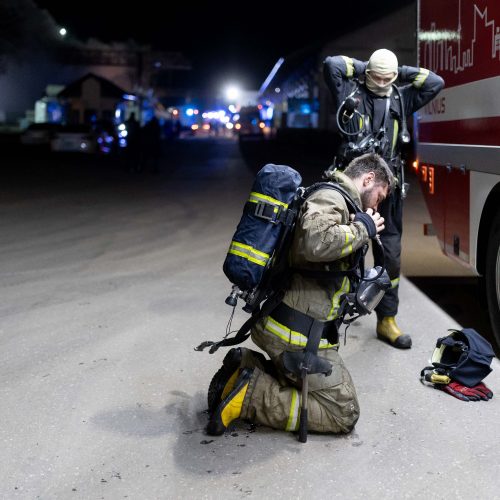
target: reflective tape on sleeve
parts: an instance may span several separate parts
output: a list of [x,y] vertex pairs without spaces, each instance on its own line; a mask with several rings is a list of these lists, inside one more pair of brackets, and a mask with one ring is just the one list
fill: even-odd
[[392,289],[396,288],[399,284],[400,280],[399,276],[398,278],[396,278],[392,280],[391,281],[391,287]]
[[417,76],[413,82],[413,86],[417,88],[419,88],[422,86],[429,74],[429,70],[424,68],[420,68]]
[[342,56],[343,59],[346,65],[346,76],[347,78],[351,78],[354,74],[354,63],[352,59],[346,56]]
[[352,243],[354,239],[354,235],[352,234],[351,230],[348,226],[345,231],[345,242],[342,248],[341,252],[341,256],[345,256],[351,254],[353,250]]
[[251,262],[261,266],[266,266],[270,258],[269,254],[260,251],[248,245],[246,245],[236,241],[232,241],[229,248],[228,253],[241,257]]

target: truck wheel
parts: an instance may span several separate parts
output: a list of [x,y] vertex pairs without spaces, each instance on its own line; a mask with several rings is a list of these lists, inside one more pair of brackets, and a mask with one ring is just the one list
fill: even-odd
[[486,293],[491,325],[497,346],[500,348],[500,213],[497,213],[492,224],[488,242],[488,247],[486,260],[485,277]]

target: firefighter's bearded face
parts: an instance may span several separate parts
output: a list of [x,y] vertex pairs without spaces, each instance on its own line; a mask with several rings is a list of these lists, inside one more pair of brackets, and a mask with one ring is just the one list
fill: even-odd
[[363,210],[367,210],[369,208],[373,209],[373,211],[377,211],[380,203],[387,197],[388,193],[388,188],[387,184],[378,182],[380,183],[375,182],[374,178],[370,176],[364,179],[360,190],[360,194]]

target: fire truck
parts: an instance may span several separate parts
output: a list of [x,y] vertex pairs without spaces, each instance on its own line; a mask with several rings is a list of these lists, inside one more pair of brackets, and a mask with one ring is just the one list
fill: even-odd
[[417,149],[417,160],[414,165],[419,176],[437,237],[444,253],[475,271],[482,279],[491,323],[496,342],[500,347],[500,1],[493,0],[418,0],[418,51],[419,65],[437,73],[445,79],[445,88],[436,98],[417,113],[415,126]]

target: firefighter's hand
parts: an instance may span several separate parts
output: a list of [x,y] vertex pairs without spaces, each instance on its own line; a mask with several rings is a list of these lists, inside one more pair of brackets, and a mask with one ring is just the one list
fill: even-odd
[[382,232],[385,228],[385,219],[377,212],[373,209],[371,208],[367,208],[366,213],[371,217],[374,222],[376,228],[376,232],[378,233]]
[[370,239],[374,238],[375,236],[385,228],[384,223],[384,218],[382,218],[378,212],[373,212],[375,211],[370,208],[363,212],[358,212],[350,218],[355,222],[361,222],[366,228]]

